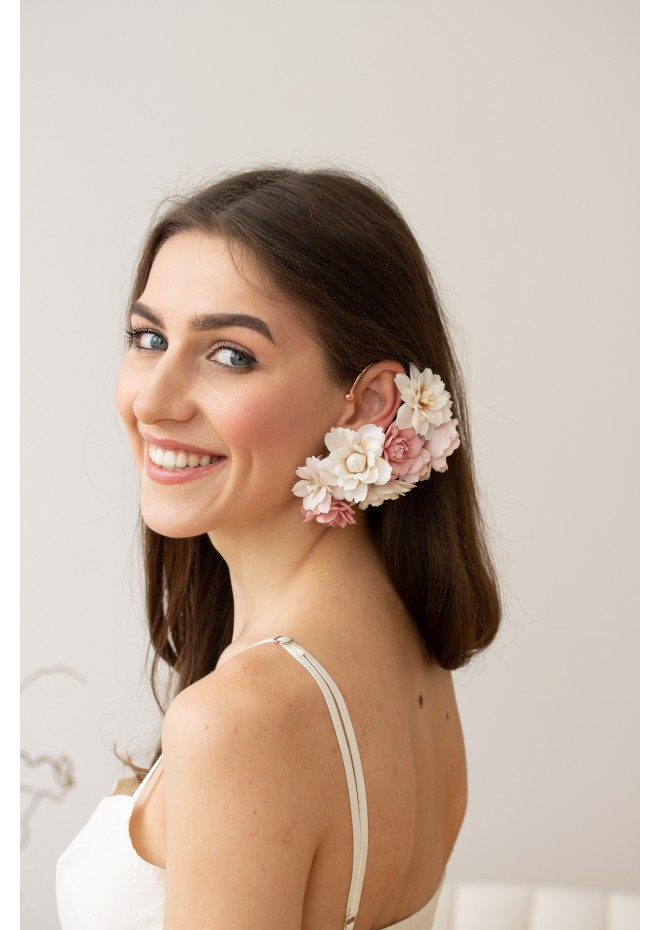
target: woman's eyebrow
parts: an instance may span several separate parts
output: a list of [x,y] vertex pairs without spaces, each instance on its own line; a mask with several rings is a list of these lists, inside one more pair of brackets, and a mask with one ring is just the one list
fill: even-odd
[[[259,318],[243,313],[215,313],[213,314],[198,314],[191,318],[188,325],[193,331],[202,332],[229,326],[239,326],[251,329],[259,333],[275,344],[275,341],[267,324]],[[152,310],[143,304],[136,302],[131,305],[130,313],[138,314],[153,324],[162,327],[162,322]]]

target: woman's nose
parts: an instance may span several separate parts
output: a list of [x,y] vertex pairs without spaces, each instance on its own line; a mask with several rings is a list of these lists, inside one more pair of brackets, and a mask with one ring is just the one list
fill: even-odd
[[154,423],[160,420],[169,419],[181,421],[189,420],[195,413],[195,406],[192,394],[192,385],[190,376],[185,367],[173,354],[164,352],[141,385],[133,401],[133,408],[136,418],[143,423]]

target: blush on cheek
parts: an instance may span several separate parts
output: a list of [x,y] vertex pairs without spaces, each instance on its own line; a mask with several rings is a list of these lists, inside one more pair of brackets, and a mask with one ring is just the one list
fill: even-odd
[[231,431],[231,440],[238,448],[255,449],[266,447],[273,448],[286,445],[301,427],[300,419],[291,408],[289,392],[250,398],[240,405],[238,414],[226,420],[228,441]]
[[265,406],[256,409],[254,405],[245,405],[236,415],[219,421],[218,432],[223,435],[229,445],[233,446],[236,451],[245,450],[257,450],[265,444],[269,444],[268,440],[277,434],[277,425],[270,410]]
[[261,392],[250,395],[246,392],[241,400],[233,399],[231,405],[215,406],[210,416],[218,435],[235,455],[247,454],[261,460],[267,459],[275,470],[296,468],[304,465],[307,456],[327,454],[323,443],[325,434],[332,426],[327,410],[329,406],[327,394],[311,391],[295,391],[292,397],[291,385],[287,384],[269,392]]

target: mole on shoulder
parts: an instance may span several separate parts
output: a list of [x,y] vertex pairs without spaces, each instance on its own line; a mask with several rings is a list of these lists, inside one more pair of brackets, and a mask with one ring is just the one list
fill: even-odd
[[420,708],[423,706],[423,696],[420,694],[418,699]]

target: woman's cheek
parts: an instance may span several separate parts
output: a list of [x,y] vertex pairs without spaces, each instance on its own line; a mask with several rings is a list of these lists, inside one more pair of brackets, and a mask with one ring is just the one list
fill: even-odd
[[268,413],[265,405],[258,406],[246,403],[231,413],[224,421],[224,425],[218,424],[218,432],[221,438],[225,438],[229,446],[234,446],[235,451],[239,453],[242,449],[250,450],[264,443],[264,439],[273,431],[273,416]]
[[231,418],[232,441],[238,449],[242,448],[258,450],[259,447],[273,449],[290,441],[295,431],[300,429],[301,425],[291,404],[290,393],[261,395],[245,400],[240,406],[238,415]]

